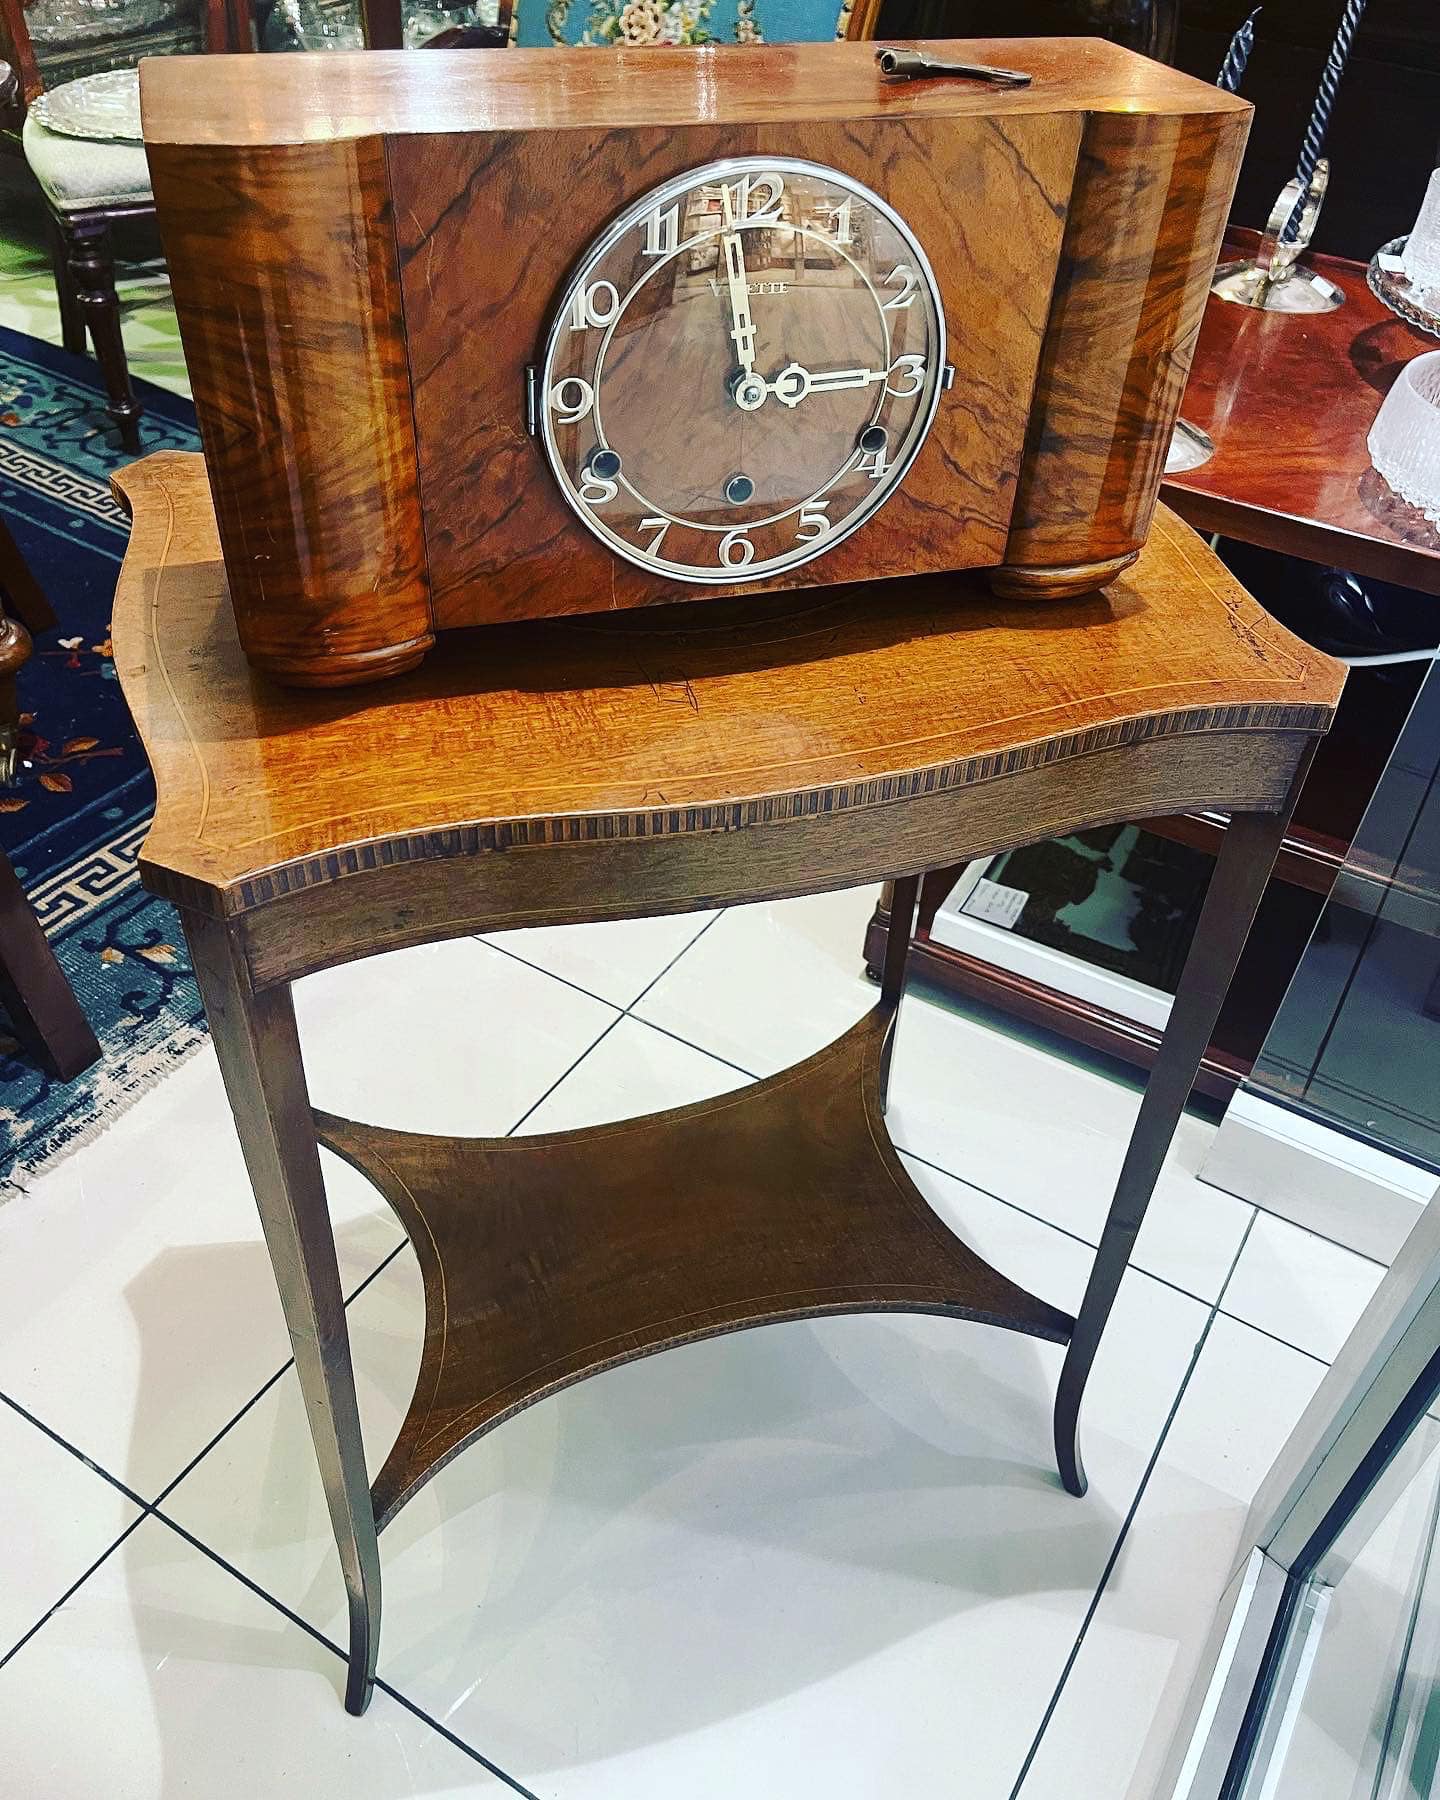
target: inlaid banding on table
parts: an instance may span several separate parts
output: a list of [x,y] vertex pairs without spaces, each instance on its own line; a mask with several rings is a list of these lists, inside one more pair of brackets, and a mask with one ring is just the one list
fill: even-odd
[[[238,910],[246,910],[301,891],[405,862],[444,861],[513,850],[731,832],[835,813],[876,808],[983,784],[1022,772],[1141,742],[1225,732],[1314,733],[1326,729],[1332,712],[1328,707],[1274,703],[1191,710],[1166,717],[1133,719],[956,763],[850,784],[722,804],[471,824],[358,844],[296,861],[246,879],[237,889]],[[151,884],[181,901],[186,894],[160,874]]]

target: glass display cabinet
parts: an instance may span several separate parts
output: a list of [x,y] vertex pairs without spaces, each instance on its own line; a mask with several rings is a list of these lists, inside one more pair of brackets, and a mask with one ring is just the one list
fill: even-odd
[[1440,1199],[1433,1199],[1267,1476],[1248,1517],[1231,1578],[1156,1795],[1164,1800],[1407,1800],[1432,1793],[1440,1749],[1440,1561],[1435,1542],[1440,1506],[1440,1427],[1432,1413],[1440,1387]]
[[1404,1240],[1440,1173],[1440,664],[1431,664],[1249,1076],[1232,1104],[1201,1171],[1206,1180],[1387,1263]]

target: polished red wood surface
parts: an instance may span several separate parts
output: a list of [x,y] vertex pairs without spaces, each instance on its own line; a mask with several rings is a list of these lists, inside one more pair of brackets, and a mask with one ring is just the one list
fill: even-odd
[[[1406,361],[1440,346],[1440,342],[1395,316],[1368,291],[1363,266],[1343,259],[1316,255],[1312,264],[1345,291],[1345,305],[1328,314],[1305,316],[1265,313],[1210,298],[1182,411],[1186,419],[1208,432],[1217,446],[1214,458],[1198,470],[1166,479],[1165,501],[1199,529],[1440,595],[1440,531],[1396,500],[1370,463],[1366,440],[1382,401]],[[1227,240],[1227,254],[1242,255],[1254,244],[1253,233]]]
[[1249,114],[1225,116],[1102,114],[1088,120],[1031,415],[1029,442],[998,592],[1013,593],[1040,572],[1078,564],[1102,564],[1133,556],[1145,540],[1248,133]]
[[412,668],[434,642],[400,291],[391,232],[383,143],[373,138],[298,146],[238,162],[224,149],[153,146],[149,153],[152,180],[242,641],[254,666],[295,685],[348,685]]

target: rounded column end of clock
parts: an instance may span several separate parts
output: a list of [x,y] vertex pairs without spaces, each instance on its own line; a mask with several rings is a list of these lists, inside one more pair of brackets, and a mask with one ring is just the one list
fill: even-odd
[[402,643],[349,651],[320,650],[308,655],[297,651],[275,652],[246,651],[250,665],[282,686],[304,688],[340,688],[390,679],[418,667],[435,642],[434,634],[428,632]]
[[1064,600],[1097,590],[1114,580],[1137,560],[1140,550],[1135,549],[1113,557],[1082,564],[1043,566],[1004,565],[987,572],[987,579],[993,593],[1001,599],[1035,601]]

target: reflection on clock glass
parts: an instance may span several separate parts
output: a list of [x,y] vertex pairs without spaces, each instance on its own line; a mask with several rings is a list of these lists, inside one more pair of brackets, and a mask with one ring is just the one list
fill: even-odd
[[570,504],[609,547],[641,566],[691,581],[737,583],[768,576],[821,554],[875,511],[896,485],[928,429],[939,395],[944,359],[943,315],[925,254],[899,217],[867,189],[835,171],[793,161],[748,158],[713,164],[664,185],[630,208],[596,242],[559,299],[538,383],[539,426],[549,459]]

